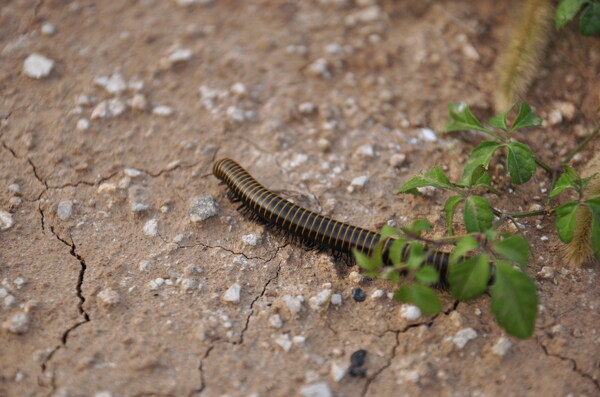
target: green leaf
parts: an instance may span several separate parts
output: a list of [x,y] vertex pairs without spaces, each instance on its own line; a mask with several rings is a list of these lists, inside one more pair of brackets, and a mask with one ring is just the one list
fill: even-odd
[[556,218],[555,220],[555,224],[560,240],[564,243],[568,243],[572,241],[575,226],[576,222],[576,215],[580,204],[576,202],[568,202],[556,208],[555,213]]
[[507,132],[509,128],[507,124],[507,117],[508,113],[512,110],[514,106],[513,106],[506,111],[498,114],[491,118],[488,122],[489,125],[496,128],[501,129]]
[[600,33],[600,3],[595,2],[588,5],[581,15],[579,28],[581,34],[587,36],[591,36]]
[[586,0],[563,0],[558,6],[556,10],[555,17],[555,27],[557,30],[560,29],[575,17],[575,16],[582,6],[584,4],[588,1]]
[[482,294],[486,289],[490,277],[489,272],[489,267],[488,256],[485,254],[481,254],[458,263],[450,267],[448,278],[452,295],[461,300],[470,300],[475,298]]
[[490,173],[485,172],[472,184],[475,186],[482,186],[487,188],[492,191],[496,192],[496,190],[491,184],[491,178],[489,174]]
[[433,315],[439,313],[441,310],[441,303],[438,296],[434,290],[426,286],[418,284],[406,285],[408,284],[402,284],[395,294],[395,298],[400,301],[416,305],[421,311],[423,313],[427,315]]
[[431,226],[427,220],[425,219],[417,219],[410,225],[406,227],[401,227],[401,230],[405,233],[412,236],[420,237],[422,231],[429,231],[431,230]]
[[379,264],[375,263],[377,262],[367,255],[366,255],[355,249],[353,251],[357,264],[362,268],[369,272],[373,272],[378,270],[379,266]]
[[529,147],[519,142],[511,142],[506,145],[508,149],[507,164],[508,172],[513,183],[518,184],[522,184],[528,181],[535,172],[536,168],[535,157],[533,153]]
[[391,237],[394,237],[402,234],[400,231],[394,228],[387,225],[384,225],[381,230],[380,233],[380,241],[383,241]]
[[476,130],[485,132],[489,132],[472,113],[468,105],[464,102],[458,102],[456,103],[452,103],[448,105],[449,115],[449,119],[446,124],[444,132]]
[[495,243],[492,247],[494,251],[508,259],[517,263],[523,268],[527,266],[527,264],[530,248],[528,242],[520,235],[513,235]]
[[453,218],[456,208],[460,202],[464,200],[463,196],[457,195],[456,196],[452,196],[447,199],[444,206],[444,210],[446,215],[446,218],[448,233],[451,237],[454,233],[453,226]]
[[471,153],[465,165],[461,182],[467,186],[472,184],[472,177],[480,165],[486,170],[488,166],[493,154],[503,144],[493,141],[484,141],[475,148]]
[[494,216],[489,202],[481,196],[471,196],[466,200],[464,210],[464,221],[468,233],[479,232],[483,232],[491,228],[492,226]]
[[533,126],[538,126],[542,124],[542,119],[533,112],[530,107],[526,102],[520,102],[519,107],[520,105],[519,112],[511,128],[511,131],[526,127]]
[[516,269],[507,262],[499,260],[496,264],[495,281],[491,289],[491,308],[499,324],[511,335],[524,339],[530,337],[534,331],[538,308],[538,300],[535,283],[524,273]]
[[419,269],[415,272],[415,276],[416,280],[423,284],[433,284],[439,281],[439,275],[433,266],[424,266]]
[[410,247],[409,255],[406,262],[409,269],[416,269],[422,264],[426,257],[426,253],[422,244],[417,242],[413,242]]
[[550,193],[549,192],[549,197],[552,198],[556,196],[566,189],[573,189],[577,190],[578,188],[572,179],[568,172],[564,172],[559,178],[556,182],[554,187]]
[[390,267],[385,267],[382,271],[380,275],[381,279],[392,281],[390,282],[395,283],[400,282],[402,278],[400,274],[394,268]]
[[450,256],[450,263],[453,264],[458,262],[462,258],[469,252],[479,247],[479,244],[476,239],[471,236],[465,236],[458,241],[455,248]]
[[442,170],[441,166],[437,166],[430,171],[425,174],[421,174],[414,177],[405,183],[398,191],[398,193],[407,193],[420,194],[416,188],[420,187],[429,186],[437,187],[442,188],[450,188],[454,186],[449,180]]
[[406,240],[400,238],[393,241],[389,249],[388,256],[389,259],[394,266],[400,264],[402,261],[402,255],[404,248],[406,244]]
[[591,199],[586,201],[587,206],[589,207],[592,213],[591,239],[592,247],[594,254],[597,259],[600,259],[600,199]]

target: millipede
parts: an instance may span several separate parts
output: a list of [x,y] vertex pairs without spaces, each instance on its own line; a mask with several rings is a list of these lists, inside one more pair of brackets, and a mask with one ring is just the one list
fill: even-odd
[[[375,232],[333,219],[306,209],[287,200],[266,188],[253,178],[248,172],[232,159],[224,158],[215,162],[213,168],[213,175],[225,183],[229,187],[228,198],[233,202],[241,202],[240,210],[252,220],[269,226],[300,242],[307,247],[344,255],[350,258],[354,248],[364,254],[370,255],[374,248],[381,240],[380,234]],[[424,263],[432,266],[439,272],[441,285],[446,285],[449,260],[449,254],[441,251],[433,251],[428,253]],[[382,252],[385,262],[393,239],[389,238],[382,242]],[[406,245],[401,257],[406,260],[408,253]]]

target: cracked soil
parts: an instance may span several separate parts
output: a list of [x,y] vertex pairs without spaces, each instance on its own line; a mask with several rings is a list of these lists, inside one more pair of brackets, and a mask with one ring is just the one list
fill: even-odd
[[[15,314],[25,313],[27,326],[15,333],[5,325],[0,332],[0,396],[300,396],[307,385],[319,384],[336,396],[600,396],[600,287],[597,263],[576,270],[564,268],[551,219],[527,219],[522,222],[533,251],[528,272],[538,282],[541,307],[534,336],[528,340],[509,339],[491,316],[488,296],[460,304],[445,293],[443,313],[410,321],[401,315],[402,305],[386,297],[372,298],[373,291],[393,292],[386,282],[365,280],[358,284],[368,296],[361,304],[351,299],[350,267],[286,241],[240,215],[210,172],[214,159],[227,156],[235,159],[265,185],[309,208],[373,230],[391,220],[402,224],[424,216],[443,234],[445,193],[436,191],[423,197],[395,196],[396,188],[416,173],[442,164],[452,178],[458,179],[467,154],[483,137],[470,133],[424,139],[422,129],[442,130],[448,102],[466,101],[481,118],[491,116],[495,81],[494,63],[517,1],[242,1],[222,0],[193,2],[157,0],[120,1],[0,0],[0,210],[12,214],[13,226],[0,232],[0,324],[8,324]],[[574,104],[575,112],[543,128],[534,128],[519,137],[550,163],[574,146],[596,124],[600,93],[600,44],[596,38],[581,38],[573,24],[554,36],[527,99],[539,115],[550,119],[559,102]],[[518,212],[540,203],[540,189],[549,189],[549,179],[539,171],[530,185],[511,187],[497,168],[497,183],[515,193],[490,197],[498,207]],[[210,194],[220,207],[217,215],[195,224],[187,214],[193,197]],[[23,73],[23,60],[36,52],[55,61],[49,76],[37,80]],[[366,377],[342,376],[357,349],[366,349]],[[342,304],[313,310],[308,301],[325,289],[342,295]],[[121,114],[92,118],[99,103],[116,99],[127,105]],[[129,84],[112,92],[94,79],[116,74]],[[453,336],[470,327],[477,334],[462,347],[453,342]],[[594,141],[575,159],[578,168],[600,147]],[[223,295],[234,283],[240,286],[239,302],[224,302]],[[304,299],[297,314],[286,301],[298,295]],[[364,187],[347,189],[358,175],[369,177]],[[191,56],[169,58],[176,48],[190,50]],[[243,243],[245,234],[261,237],[257,245]],[[162,116],[156,106],[168,106],[173,113]],[[500,342],[510,345],[500,355],[494,347]],[[40,33],[49,22],[56,31]]]

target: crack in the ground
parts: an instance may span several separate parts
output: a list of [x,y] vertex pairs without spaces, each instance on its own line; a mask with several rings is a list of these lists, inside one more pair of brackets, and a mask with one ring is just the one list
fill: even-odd
[[381,337],[387,333],[392,332],[396,334],[396,342],[393,348],[390,356],[385,365],[380,368],[372,375],[367,378],[365,384],[361,393],[361,397],[365,397],[367,394],[370,386],[375,379],[384,371],[391,366],[391,364],[396,355],[396,351],[400,342],[400,334],[404,334],[410,329],[426,325],[429,329],[441,314],[448,315],[452,312],[457,310],[460,303],[460,300],[455,300],[451,308],[443,312],[436,314],[426,321],[410,324],[399,330],[390,329],[385,331],[379,336]]
[[[546,356],[558,358],[560,360],[568,363],[572,366],[572,370],[582,377],[587,379],[591,381],[595,385],[596,389],[600,392],[600,381],[594,378],[592,375],[585,372],[577,366],[576,360],[572,358],[562,356],[558,354],[554,354],[549,352],[547,347],[541,341],[540,337],[536,337],[536,341],[538,345],[539,345]],[[545,336],[550,337],[550,336],[547,332]]]
[[[42,374],[45,374],[48,367],[48,364],[56,352],[60,349],[66,346],[69,334],[82,325],[91,321],[89,315],[83,307],[86,299],[83,295],[82,288],[87,268],[85,261],[76,251],[77,248],[73,240],[69,242],[63,238],[55,231],[53,226],[50,226],[50,230],[57,240],[70,248],[69,253],[79,261],[80,265],[80,270],[78,275],[78,279],[76,287],[76,294],[79,300],[77,307],[79,314],[83,316],[83,320],[76,323],[64,331],[61,336],[61,344],[57,346],[50,352],[41,365]],[[55,391],[56,387],[54,375],[52,373],[51,378],[52,393]],[[42,225],[44,231],[44,214],[40,207],[39,210],[42,217]]]
[[280,273],[281,267],[281,261],[277,267],[275,275],[268,280],[265,284],[260,294],[251,302],[250,307],[250,312],[246,319],[244,327],[240,333],[240,337],[239,341],[233,344],[243,344],[244,340],[244,335],[248,328],[251,318],[254,313],[254,309],[253,308],[255,303],[262,297],[263,297],[270,283],[277,279],[278,279]]
[[199,394],[198,395],[202,393],[206,386],[204,375],[204,371],[203,368],[205,360],[208,359],[209,356],[212,351],[215,347],[215,344],[211,344],[213,345],[210,345],[202,358],[198,369],[200,373],[200,378],[201,384],[199,388],[197,389],[192,390],[189,395],[191,396],[195,394]]

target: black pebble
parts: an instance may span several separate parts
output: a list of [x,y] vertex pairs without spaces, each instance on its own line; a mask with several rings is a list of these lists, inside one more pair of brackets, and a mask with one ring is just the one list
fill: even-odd
[[365,301],[366,297],[366,295],[362,289],[357,287],[352,289],[351,295],[354,300],[358,302],[362,302]]
[[363,366],[367,355],[367,351],[363,349],[361,349],[352,353],[352,354],[350,358],[351,366],[354,367],[358,367]]
[[367,354],[366,350],[361,349],[356,351],[351,355],[350,360],[351,365],[348,372],[351,377],[358,377],[362,378],[366,377],[367,371],[366,369],[361,367],[365,364],[365,361]]

